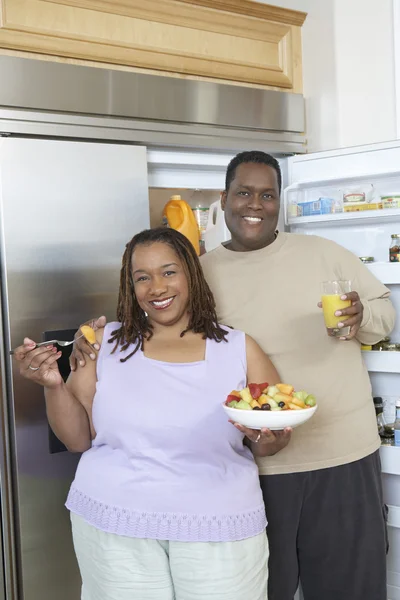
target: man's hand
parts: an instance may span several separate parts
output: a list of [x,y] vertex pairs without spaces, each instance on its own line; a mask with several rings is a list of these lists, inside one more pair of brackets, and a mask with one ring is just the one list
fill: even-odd
[[[82,367],[86,365],[85,356],[89,356],[90,360],[96,360],[96,354],[92,351],[101,349],[98,343],[97,343],[92,346],[86,339],[85,337],[82,337],[74,343],[72,352],[69,359],[71,371],[75,371],[78,363]],[[90,320],[82,325],[88,325],[96,331],[96,330],[104,328],[107,322],[105,316],[98,317],[100,318]],[[82,335],[80,328],[75,334],[74,338],[76,339]]]
[[[350,333],[346,336],[339,337],[338,339],[346,341],[355,338],[360,328],[363,318],[364,307],[357,292],[353,291],[341,296],[341,300],[351,300],[351,306],[335,312],[335,316],[340,317],[344,316],[344,319],[337,324],[339,329],[350,327]],[[322,303],[318,303],[318,307],[322,308]]]
[[259,457],[272,456],[287,446],[290,440],[292,432],[292,428],[288,427],[283,430],[276,431],[272,431],[266,428],[259,430],[252,429],[230,420],[231,423],[249,439],[252,444],[252,449],[254,454]]

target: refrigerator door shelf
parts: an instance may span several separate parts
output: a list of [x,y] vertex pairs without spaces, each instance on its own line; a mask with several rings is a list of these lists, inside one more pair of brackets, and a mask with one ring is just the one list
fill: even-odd
[[380,449],[380,454],[382,473],[393,475],[400,475],[400,448],[393,446],[386,446],[382,445]]
[[380,262],[374,262],[376,263],[366,264],[367,268],[385,285],[395,285],[400,284],[400,263]]
[[400,373],[400,352],[394,351],[370,351],[368,350],[363,352],[363,358],[369,372],[388,373]]
[[366,224],[380,224],[383,220],[400,221],[400,208],[388,209],[368,210],[369,211],[352,212],[333,213],[301,217],[287,217],[286,223],[289,225],[299,226],[312,224],[318,226],[319,224],[337,226],[339,221],[341,225],[345,225],[348,223],[349,225]]

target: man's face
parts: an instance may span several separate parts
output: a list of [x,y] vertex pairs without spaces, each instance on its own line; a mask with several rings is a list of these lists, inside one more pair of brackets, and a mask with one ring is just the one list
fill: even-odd
[[276,170],[264,164],[244,163],[237,167],[235,176],[228,190],[223,193],[221,199],[222,208],[225,213],[225,220],[232,237],[230,248],[236,251],[248,251],[260,249],[273,242],[278,220],[280,204],[278,181]]
[[232,236],[230,248],[239,252],[248,252],[252,250],[258,250],[274,242],[279,213],[279,190],[277,173],[273,168],[263,164],[251,163],[242,163],[236,170],[235,177],[231,183],[228,191],[223,193],[221,199],[222,208],[225,212],[225,222]]

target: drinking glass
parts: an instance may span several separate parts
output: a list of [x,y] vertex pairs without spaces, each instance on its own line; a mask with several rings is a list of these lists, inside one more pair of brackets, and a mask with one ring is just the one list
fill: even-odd
[[351,281],[347,280],[342,281],[338,280],[334,280],[332,281],[326,281],[322,283],[322,305],[325,325],[330,336],[343,337],[349,335],[350,331],[350,327],[345,327],[339,328],[338,324],[349,318],[346,316],[336,316],[335,312],[351,306],[351,300],[342,300],[341,296],[351,292]]

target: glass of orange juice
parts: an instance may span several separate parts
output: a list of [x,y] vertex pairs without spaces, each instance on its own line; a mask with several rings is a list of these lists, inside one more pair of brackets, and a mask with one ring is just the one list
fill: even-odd
[[335,280],[333,281],[327,281],[322,283],[322,305],[325,324],[329,334],[333,336],[342,337],[349,335],[350,331],[350,327],[339,328],[338,323],[342,322],[349,317],[343,316],[336,316],[335,312],[351,306],[351,300],[342,300],[341,296],[351,292],[351,281],[343,281]]

